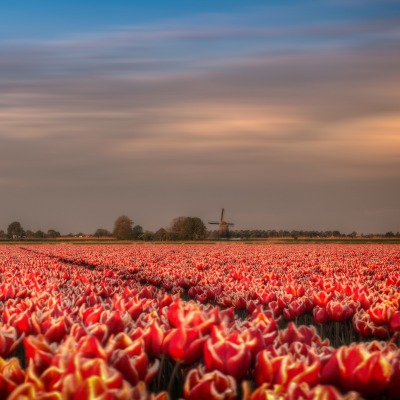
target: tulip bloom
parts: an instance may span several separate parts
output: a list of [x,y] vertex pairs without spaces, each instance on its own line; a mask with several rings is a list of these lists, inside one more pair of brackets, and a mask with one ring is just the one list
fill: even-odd
[[333,386],[327,385],[317,385],[311,390],[306,398],[308,400],[361,400],[361,398],[358,394],[354,392],[350,392],[345,395],[343,395],[336,390]]
[[6,357],[10,355],[18,346],[22,340],[23,336],[18,337],[17,332],[15,328],[10,326],[6,327],[2,326],[4,327],[0,327],[0,357]]
[[304,336],[296,326],[293,322],[290,322],[285,330],[280,330],[277,339],[278,343],[282,344],[287,343],[289,344],[296,341],[301,342],[305,341],[305,337]]
[[37,336],[29,336],[23,340],[25,348],[27,358],[32,361],[36,371],[39,373],[43,372],[45,369],[49,367],[54,357],[55,347],[47,342],[43,335],[39,335]]
[[284,387],[288,387],[292,383],[299,384],[305,382],[311,387],[318,384],[321,365],[317,357],[295,360],[289,355],[283,357],[279,365],[275,378],[275,383]]
[[320,370],[321,366],[318,358],[314,356],[306,357],[296,360],[290,353],[284,356],[269,358],[267,351],[264,351],[258,354],[255,370],[255,383],[259,386],[265,383],[273,385],[279,385],[284,388],[288,388],[290,384],[294,383],[299,384],[305,382],[311,387],[318,383]]
[[265,345],[271,345],[275,339],[278,335],[279,327],[276,319],[269,317],[264,313],[259,312],[252,320],[252,324],[257,327],[257,329],[261,331],[264,341]]
[[213,327],[212,336],[205,342],[204,351],[204,360],[207,371],[218,370],[223,373],[234,377],[238,381],[242,380],[245,376],[250,366],[251,358],[250,352],[242,338],[239,335],[237,331],[235,331],[225,337],[223,331],[217,327]]
[[392,371],[392,367],[388,360],[384,357],[380,351],[368,351],[364,344],[360,344],[349,347],[341,346],[323,368],[321,378],[324,383],[337,385],[346,391],[350,390],[354,390],[368,396],[378,396],[384,392],[388,387]]
[[107,359],[107,354],[105,350],[95,336],[88,335],[80,339],[77,345],[77,350],[83,357],[88,358],[99,358],[105,360]]
[[110,358],[110,364],[118,370],[127,382],[128,381],[132,386],[137,385],[140,381],[144,381],[146,383],[150,383],[157,373],[159,366],[159,360],[156,360],[152,366],[149,366],[148,358],[145,352],[135,356],[131,356],[128,354],[128,350],[123,350],[119,349],[114,352]]
[[257,354],[265,348],[265,342],[261,330],[257,328],[248,327],[240,334],[246,346],[249,350],[251,354],[251,361],[254,362]]
[[208,336],[202,336],[200,331],[195,328],[187,328],[183,326],[173,329],[165,336],[164,345],[169,355],[177,362],[185,364],[189,364],[197,360],[202,356],[204,343]]
[[332,293],[328,293],[325,291],[321,291],[317,293],[313,293],[313,299],[315,304],[322,307],[326,306],[331,299],[332,299],[333,295]]
[[276,365],[279,363],[281,358],[276,357],[270,358],[267,351],[263,351],[257,354],[256,365],[255,369],[254,378],[257,386],[261,386],[261,385],[266,383],[272,385],[277,369]]
[[225,375],[218,371],[215,371],[206,373],[199,368],[190,370],[186,378],[184,386],[184,399],[189,400],[201,400],[205,399],[214,400],[235,400],[237,395],[236,381],[230,376]]
[[368,309],[367,313],[368,313],[371,318],[372,321],[377,325],[382,325],[388,322],[391,318],[391,317],[395,310],[389,305],[385,303],[381,303],[383,304],[378,304]]
[[334,321],[344,321],[352,317],[354,313],[351,307],[347,304],[340,301],[336,301],[332,300],[327,303],[326,308],[327,313],[330,319]]
[[45,339],[49,342],[55,342],[59,343],[67,334],[72,324],[68,318],[64,316],[56,319],[51,318],[47,320],[48,323],[44,332]]
[[313,311],[313,313],[314,321],[319,324],[324,324],[328,322],[329,318],[328,314],[325,308],[324,307],[316,306]]
[[390,330],[396,332],[400,332],[400,311],[397,311],[392,314],[389,321],[389,326]]
[[0,358],[0,398],[6,398],[16,387],[24,382],[25,378],[25,372],[23,371],[17,358],[13,358],[6,360]]

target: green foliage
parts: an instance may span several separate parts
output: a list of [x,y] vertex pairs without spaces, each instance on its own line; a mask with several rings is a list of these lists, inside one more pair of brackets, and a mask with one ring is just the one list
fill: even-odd
[[25,233],[20,223],[21,222],[15,221],[11,223],[10,223],[7,230],[7,236],[10,238],[21,238]]
[[106,229],[100,228],[99,229],[98,228],[94,234],[95,237],[109,237],[113,235]]
[[135,225],[133,228],[132,232],[133,234],[133,239],[135,240],[139,240],[143,239],[143,234],[144,234],[142,226],[138,225]]
[[121,215],[123,216],[118,217],[114,225],[113,235],[116,239],[121,240],[132,240],[133,238],[133,222],[130,218],[125,215]]
[[52,238],[53,239],[61,236],[60,232],[57,231],[53,229],[51,229],[47,231],[47,236],[48,238]]
[[155,232],[154,236],[154,240],[159,241],[164,241],[168,240],[168,232],[163,228],[161,228]]
[[203,222],[200,218],[196,217],[176,217],[172,222],[169,234],[171,240],[200,240],[205,239],[206,235],[206,228]]
[[43,231],[39,230],[38,230],[34,233],[34,237],[37,238],[45,238],[46,236],[46,235]]
[[147,230],[143,232],[142,239],[145,241],[152,241],[154,239],[154,235],[153,232]]

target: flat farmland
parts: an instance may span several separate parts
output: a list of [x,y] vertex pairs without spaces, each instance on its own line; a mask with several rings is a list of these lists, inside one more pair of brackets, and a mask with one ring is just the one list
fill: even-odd
[[9,399],[253,399],[400,399],[400,354],[399,349],[400,315],[400,245],[311,244],[303,245],[246,245],[237,243],[209,245],[172,244],[146,245],[75,245],[69,244],[0,246],[0,398]]

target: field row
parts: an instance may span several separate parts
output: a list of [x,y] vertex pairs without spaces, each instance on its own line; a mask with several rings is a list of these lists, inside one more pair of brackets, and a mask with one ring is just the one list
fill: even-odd
[[397,345],[400,328],[400,248],[396,246],[326,246],[164,245],[96,246],[45,245],[24,247],[0,246],[0,398],[53,399],[140,399],[169,398],[204,399],[208,398],[245,399],[312,399],[367,398],[400,399],[400,352]]

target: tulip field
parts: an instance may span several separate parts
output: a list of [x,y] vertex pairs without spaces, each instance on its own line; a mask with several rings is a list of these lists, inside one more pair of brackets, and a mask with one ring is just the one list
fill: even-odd
[[251,245],[235,244],[157,244],[93,245],[54,244],[40,245],[0,245],[0,399],[20,400],[151,399],[239,399],[251,400],[278,399],[350,399],[400,399],[400,245],[317,245]]

